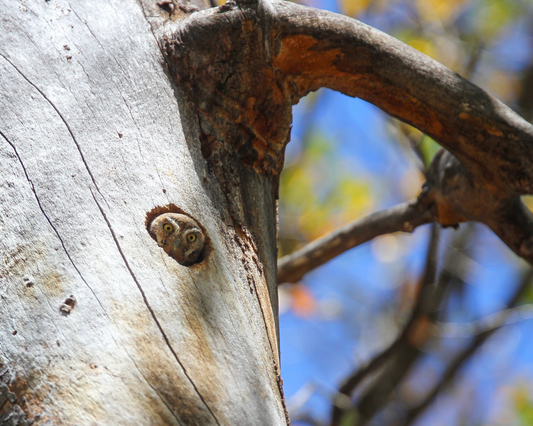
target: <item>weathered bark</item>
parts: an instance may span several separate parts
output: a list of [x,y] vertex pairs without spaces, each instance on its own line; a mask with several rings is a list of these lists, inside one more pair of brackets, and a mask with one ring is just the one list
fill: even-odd
[[[258,199],[257,194],[273,192],[265,179],[242,184],[240,201],[226,197],[200,151],[197,124],[165,71],[163,55],[137,1],[49,2],[30,0],[24,3],[2,1],[0,27],[0,250],[0,424],[21,425],[40,419],[39,424],[106,425],[191,425],[286,424],[279,372],[275,305],[271,308],[268,285],[276,287],[275,205],[272,199]],[[170,205],[194,217],[207,233],[211,250],[204,261],[190,267],[181,266],[159,248],[146,229],[147,212]],[[248,214],[253,211],[254,220],[240,225],[231,219],[233,213]],[[266,223],[263,239],[254,239],[256,223]]]
[[[229,195],[238,184],[229,178],[219,163],[221,158],[237,158],[271,180],[274,193],[283,163],[284,150],[289,138],[291,105],[311,91],[326,87],[370,101],[392,115],[415,126],[441,143],[461,162],[455,167],[448,161],[436,164],[434,174],[445,176],[437,189],[431,185],[437,181],[428,181],[426,188],[433,198],[436,220],[447,227],[466,220],[477,220],[488,224],[519,255],[529,259],[533,222],[520,205],[519,195],[533,193],[533,126],[482,90],[435,61],[385,34],[350,18],[278,0],[243,1],[192,14],[181,20],[157,27],[171,73],[193,105],[200,125],[201,150]],[[526,231],[522,231],[509,220],[509,205],[520,217]]]
[[[220,164],[220,158],[237,158],[271,180],[273,192],[277,190],[277,180],[283,164],[284,149],[289,139],[290,106],[311,91],[326,87],[367,100],[392,115],[416,127],[440,142],[450,153],[441,152],[434,161],[421,197],[432,219],[447,227],[469,220],[481,221],[493,229],[512,250],[529,261],[533,261],[533,217],[520,201],[520,195],[533,193],[533,127],[501,103],[457,74],[411,48],[376,30],[348,18],[282,1],[240,0],[158,28],[171,74],[193,104],[200,127],[202,152],[229,195],[236,186]],[[316,255],[317,244],[309,249],[307,264],[329,257]],[[418,350],[414,345],[405,354],[404,367],[410,364]],[[380,397],[372,392],[361,404]],[[396,379],[400,381],[405,369],[399,368]],[[370,408],[365,414],[370,418],[375,412]]]
[[[167,37],[167,52],[171,66],[181,64],[182,68],[174,70],[175,77],[182,82],[202,115],[201,119],[206,137],[202,146],[208,157],[222,150],[236,151],[259,171],[277,174],[283,162],[283,149],[288,140],[290,106],[311,91],[326,87],[368,100],[392,115],[417,127],[440,142],[465,165],[469,172],[495,193],[504,188],[509,196],[533,192],[533,174],[530,165],[533,160],[533,127],[503,104],[463,78],[430,58],[381,32],[350,18],[282,1],[243,2],[197,13],[162,30]],[[237,135],[252,135],[253,143],[245,144],[244,136],[222,142],[213,136],[228,126]]]
[[505,196],[533,193],[533,127],[503,104],[479,88],[437,62],[388,35],[352,19],[287,3],[279,3],[276,24],[276,53],[274,65],[282,71],[285,81],[298,89],[296,96],[302,96],[321,87],[328,87],[354,97],[365,99],[392,115],[416,127],[438,141],[462,162],[475,180],[492,192],[505,191]]
[[[433,203],[432,212],[440,223],[450,226],[465,219],[487,222],[520,256],[532,257],[531,217],[519,204],[518,195],[533,192],[533,127],[475,86],[430,59],[378,31],[351,19],[281,1],[238,2],[191,14],[179,10],[171,17],[151,1],[105,1],[64,3],[32,0],[19,4],[3,0],[0,25],[1,239],[3,262],[0,272],[0,391],[0,417],[4,423],[23,424],[39,418],[52,424],[286,424],[281,385],[277,336],[275,199],[291,122],[291,106],[310,91],[326,86],[367,100],[436,138],[465,165],[449,160],[437,164],[425,194]],[[209,243],[204,261],[190,267],[181,266],[163,252],[149,236],[145,223],[164,210],[191,215],[207,234]]]
[[342,253],[348,250],[382,235],[397,232],[411,232],[417,227],[431,222],[435,220],[430,204],[426,203],[424,199],[420,198],[393,207],[383,211],[373,213],[339,228],[326,236],[316,240],[297,251],[285,256],[278,261],[278,283],[294,283],[300,281],[305,274],[311,270],[318,267]]

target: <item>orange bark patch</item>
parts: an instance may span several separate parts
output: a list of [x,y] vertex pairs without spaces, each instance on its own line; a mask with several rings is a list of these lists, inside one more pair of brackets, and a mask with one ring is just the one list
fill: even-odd
[[500,137],[504,136],[503,132],[498,129],[498,128],[491,126],[486,128],[488,129],[487,130],[490,134],[495,136]]
[[444,127],[439,116],[427,105],[408,92],[399,87],[394,87],[388,79],[383,78],[375,67],[373,60],[363,48],[360,52],[361,56],[360,61],[354,61],[352,57],[358,54],[358,49],[349,50],[350,54],[346,54],[342,47],[335,47],[307,35],[286,36],[281,43],[281,47],[273,62],[274,67],[291,76],[299,96],[304,96],[310,91],[325,87],[338,91],[353,97],[358,97],[372,103],[387,112],[415,125],[434,137],[440,137],[444,131]]
[[[28,378],[22,374],[18,374],[8,387],[9,391],[13,393],[16,399],[13,403],[8,400],[0,409],[0,417],[8,413],[10,413],[14,405],[20,407],[25,416],[26,420],[34,420],[38,415],[41,420],[46,420],[48,416],[41,417],[41,414],[45,409],[44,399],[50,394],[50,386],[44,382],[32,389],[28,383]],[[50,383],[53,383],[54,378],[49,377]],[[51,412],[50,414],[54,415],[55,413]],[[38,373],[34,373],[34,375],[38,375]]]
[[[472,115],[464,112],[459,114],[459,118],[467,121],[471,124],[477,127],[481,130],[484,130],[491,135],[499,137],[503,137],[504,133],[495,125],[487,123],[484,119]],[[481,142],[483,139],[481,137]]]
[[457,213],[454,207],[448,202],[441,197],[438,197],[437,204],[437,216],[436,218],[437,222],[443,226],[454,226],[460,223],[465,222],[469,219]]
[[[410,102],[411,107],[408,106],[409,112],[411,116],[410,120],[415,123],[419,120],[421,120],[417,117],[421,117],[425,118],[424,128],[426,132],[434,137],[440,137],[444,129],[442,124],[437,115],[432,109],[428,107],[412,96]],[[421,113],[423,111],[426,113]]]
[[317,40],[310,36],[304,35],[286,36],[282,41],[281,47],[273,62],[273,67],[281,69],[284,73],[291,74],[297,74],[303,72],[315,75],[323,74],[329,72],[335,72],[334,61],[340,58],[343,54],[340,49],[332,49],[328,50],[319,48]]

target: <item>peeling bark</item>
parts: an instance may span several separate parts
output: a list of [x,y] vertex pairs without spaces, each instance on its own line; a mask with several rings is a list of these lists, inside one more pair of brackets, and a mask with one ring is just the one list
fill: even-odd
[[[221,158],[234,158],[235,169],[247,170],[246,165],[270,179],[273,196],[265,202],[270,205],[276,197],[279,176],[283,163],[284,149],[289,140],[291,105],[311,91],[326,87],[369,101],[390,114],[416,127],[442,144],[451,154],[444,163],[434,165],[435,176],[441,173],[444,179],[429,181],[426,186],[433,198],[435,219],[444,226],[454,226],[466,220],[476,220],[486,223],[519,255],[529,259],[530,223],[529,213],[522,207],[518,196],[533,193],[533,126],[484,91],[435,61],[390,36],[350,18],[282,1],[257,0],[231,3],[161,25],[158,29],[170,72],[192,105],[199,124],[202,152],[230,198],[239,198],[244,180],[235,181],[234,175],[221,166]],[[250,214],[247,219],[233,215],[238,223],[250,223]]]
[[437,140],[461,161],[477,182],[496,194],[504,189],[508,195],[533,193],[533,173],[529,166],[533,159],[533,127],[503,104],[460,76],[428,57],[382,32],[347,17],[282,1],[239,2],[198,13],[161,29],[171,74],[180,82],[199,113],[199,119],[204,136],[203,151],[206,158],[224,156],[216,152],[229,152],[239,156],[258,171],[276,176],[282,167],[284,147],[288,141],[290,121],[290,106],[311,91],[326,87],[369,101],[390,114],[416,127]]

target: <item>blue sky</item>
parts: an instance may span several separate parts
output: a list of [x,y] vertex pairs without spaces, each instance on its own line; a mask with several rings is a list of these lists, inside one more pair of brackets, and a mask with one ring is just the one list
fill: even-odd
[[[371,242],[350,251],[308,274],[303,280],[316,302],[315,312],[306,318],[282,306],[288,296],[281,289],[282,309],[280,320],[282,370],[287,400],[292,407],[304,401],[295,414],[306,413],[325,424],[329,418],[331,398],[341,380],[388,344],[394,337],[409,311],[405,303],[400,303],[405,288],[417,280],[423,266],[429,233],[429,226],[418,228],[413,234],[403,234],[393,239],[400,248],[392,259],[380,258],[378,243]],[[310,108],[305,98],[295,107],[292,140],[287,150],[287,164],[297,160],[302,147],[302,138],[305,131],[318,132],[330,143],[343,167],[348,167],[355,179],[364,181],[371,185],[376,211],[406,200],[398,185],[405,173],[416,168],[388,130],[388,119],[379,109],[363,101],[327,90],[322,90],[314,107]],[[511,415],[503,415],[515,409],[512,389],[522,386],[533,390],[533,320],[523,320],[504,327],[491,338],[465,366],[460,382],[449,394],[444,394],[419,420],[417,425],[454,425],[470,403],[477,407],[468,424],[514,425],[518,420]],[[502,309],[516,285],[525,264],[507,249],[493,233],[478,223],[464,259],[468,269],[463,292],[451,294],[447,321],[466,323],[483,318]],[[494,57],[509,58],[499,67],[513,73],[522,69],[531,55],[532,40],[522,20],[518,20],[513,29],[507,31],[485,54],[485,61],[492,62]],[[441,342],[441,350],[446,356],[426,355],[418,365],[412,384],[423,390],[443,369],[443,363],[455,350],[469,343],[466,337],[448,337]],[[386,30],[407,20],[406,14],[398,9],[385,16],[372,16],[368,22]],[[455,230],[443,230],[440,243],[441,255],[448,249]],[[338,12],[336,2],[314,0],[313,5]]]

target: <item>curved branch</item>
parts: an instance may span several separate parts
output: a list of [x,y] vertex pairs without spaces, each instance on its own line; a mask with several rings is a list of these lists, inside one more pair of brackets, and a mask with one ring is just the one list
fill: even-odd
[[308,8],[294,3],[275,1],[275,24],[276,42],[273,66],[283,72],[285,84],[294,88],[295,103],[301,97],[321,87],[327,87],[353,97],[359,97],[377,106],[386,112],[414,126],[438,141],[463,163],[469,172],[488,189],[506,191],[504,196],[533,193],[533,127],[502,103],[446,67],[394,38],[356,20],[329,12]]
[[413,125],[439,142],[461,161],[478,183],[488,191],[507,196],[533,194],[533,127],[505,105],[456,73],[396,39],[358,21],[344,16],[279,0],[239,0],[209,10],[197,12],[180,22],[169,22],[162,30],[162,43],[170,71],[199,113],[203,154],[212,164],[221,155],[236,155],[258,172],[272,177],[275,183],[283,164],[284,148],[290,137],[291,105],[311,91],[326,87],[372,103],[391,115]]
[[[533,127],[503,104],[449,69],[392,37],[350,18],[278,0],[240,0],[220,7],[198,12],[180,22],[172,22],[163,29],[163,46],[170,72],[194,107],[199,125],[199,138],[202,151],[228,199],[241,199],[245,193],[239,189],[241,183],[220,160],[230,158],[234,167],[245,166],[242,179],[247,180],[257,172],[257,180],[271,180],[263,205],[273,211],[285,147],[290,135],[291,106],[310,91],[325,87],[367,100],[392,115],[418,128],[438,141],[451,152],[437,158],[435,170],[437,177],[432,183],[428,174],[427,190],[434,195],[436,220],[445,227],[469,220],[481,221],[491,227],[512,250],[529,261],[533,260],[533,217],[520,205],[519,195],[533,193]],[[250,206],[245,214],[233,219],[244,224],[257,213]]]
[[286,282],[292,283],[297,282],[308,272],[348,250],[382,235],[397,232],[411,232],[418,226],[432,222],[433,218],[431,212],[424,203],[417,199],[393,207],[384,211],[376,212],[354,221],[332,232],[326,236],[312,242],[301,249],[289,255],[285,256],[278,261],[278,284]]

